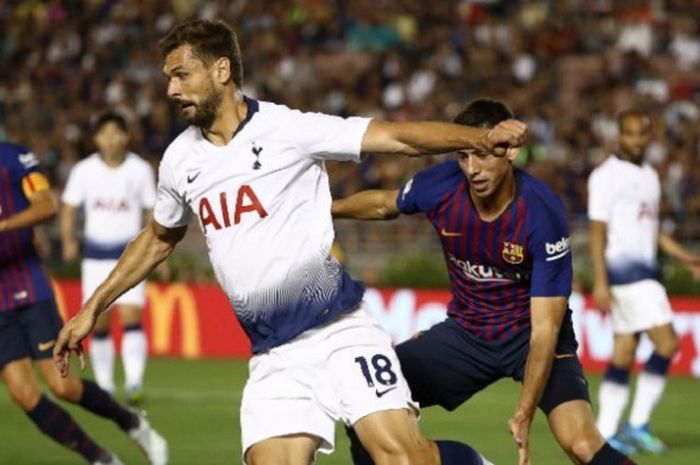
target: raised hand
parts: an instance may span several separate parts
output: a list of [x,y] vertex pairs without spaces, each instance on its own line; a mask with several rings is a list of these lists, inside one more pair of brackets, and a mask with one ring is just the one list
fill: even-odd
[[487,132],[483,142],[484,146],[483,149],[493,153],[495,149],[500,149],[504,154],[506,148],[510,148],[519,147],[523,145],[527,137],[527,125],[515,119],[510,119],[501,122]]

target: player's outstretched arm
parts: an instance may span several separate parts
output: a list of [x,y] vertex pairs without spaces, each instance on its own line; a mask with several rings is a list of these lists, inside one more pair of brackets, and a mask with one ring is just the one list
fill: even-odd
[[[541,397],[550,375],[552,363],[555,355],[555,348],[560,327],[567,308],[568,297],[531,297],[531,330],[530,343],[521,392],[514,416],[509,421],[509,427],[519,451],[519,465],[529,465],[529,429]],[[575,354],[558,354],[562,356],[575,356]]]
[[183,238],[186,231],[186,226],[173,229],[167,228],[151,220],[141,232],[130,242],[114,269],[107,278],[87,301],[78,314],[69,320],[60,332],[54,348],[53,357],[57,367],[62,376],[68,376],[68,364],[71,353],[79,355],[82,368],[84,363],[81,343],[94,326],[97,316],[111,305],[122,294],[146,278],[151,271],[160,263],[167,258],[179,241]]
[[48,189],[35,192],[28,197],[29,203],[29,207],[0,221],[0,232],[24,228],[32,227],[50,219],[56,215],[57,211],[57,205]]
[[589,226],[589,248],[593,270],[593,296],[597,307],[601,312],[605,313],[609,312],[612,298],[605,261],[605,251],[607,239],[607,223],[601,221],[591,220]]
[[342,199],[334,200],[331,209],[333,219],[385,220],[393,219],[401,215],[397,206],[398,190],[366,190]]
[[388,122],[375,119],[371,121],[364,136],[361,148],[362,154],[401,154],[411,156],[427,155],[467,149],[474,149],[505,154],[505,147],[520,147],[526,139],[527,129],[526,124],[513,119],[504,121],[489,129],[471,127],[449,123],[433,122]]
[[691,253],[671,236],[665,233],[660,231],[658,235],[658,243],[661,250],[665,253],[677,260],[690,271],[695,279],[700,279],[700,257],[697,256]]

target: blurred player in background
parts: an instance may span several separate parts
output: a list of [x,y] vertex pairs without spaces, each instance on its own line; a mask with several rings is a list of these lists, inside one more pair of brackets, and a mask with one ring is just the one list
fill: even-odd
[[113,421],[141,447],[153,465],[164,465],[167,461],[167,444],[152,428],[144,416],[128,411],[115,402],[110,395],[93,382],[72,375],[61,377],[50,359],[62,322],[57,309],[51,284],[34,248],[32,227],[56,215],[56,206],[50,193],[48,181],[39,170],[38,160],[29,150],[19,145],[0,143],[0,375],[13,400],[42,432],[59,443],[79,454],[90,463],[106,465],[121,465],[121,461],[90,438],[65,410],[41,393],[34,375],[32,361],[34,360],[51,392],[58,398],[78,405],[95,414]]
[[247,465],[278,463],[297,465],[312,463],[316,453],[333,451],[335,421],[353,425],[366,448],[378,464],[488,464],[474,450],[463,444],[442,448],[427,442],[419,430],[411,397],[389,337],[363,303],[364,285],[352,279],[330,254],[334,234],[330,212],[331,199],[324,159],[359,161],[363,153],[391,153],[415,156],[471,147],[489,148],[496,144],[519,146],[525,138],[525,125],[514,120],[504,122],[489,131],[442,123],[391,123],[365,118],[343,118],[315,113],[305,113],[272,103],[254,100],[241,94],[242,68],[236,34],[223,22],[195,21],[176,26],[161,42],[170,97],[191,125],[170,144],[160,164],[158,194],[153,221],[129,244],[113,272],[62,331],[53,354],[58,367],[65,375],[70,353],[82,355],[80,343],[91,330],[99,314],[128,289],[137,284],[165,259],[184,235],[193,213],[204,233],[216,276],[252,343],[253,356],[241,406],[242,448]]
[[[396,347],[397,354],[415,401],[424,407],[437,405],[451,411],[495,381],[507,376],[523,383],[520,398],[508,425],[518,447],[520,465],[529,465],[529,431],[537,406],[545,413],[554,436],[574,464],[627,465],[634,463],[608,445],[595,427],[585,378],[576,353],[577,345],[567,304],[572,285],[572,264],[567,216],[562,203],[544,183],[511,165],[518,153],[518,148],[508,148],[504,154],[493,155],[497,149],[489,151],[461,150],[458,161],[449,161],[421,171],[404,185],[402,190],[368,190],[332,203],[333,217],[372,220],[392,219],[402,214],[425,213],[440,237],[451,283],[452,299],[448,305],[448,319]],[[461,125],[490,128],[514,116],[502,102],[482,99],[471,102],[454,120]],[[353,456],[357,465],[372,464],[353,440]]]
[[[600,409],[597,422],[601,433],[617,448],[628,453],[638,450],[661,454],[667,447],[649,431],[649,423],[652,412],[662,396],[671,360],[678,349],[679,341],[672,324],[672,311],[665,290],[658,280],[657,253],[658,247],[692,271],[696,278],[700,277],[700,259],[687,251],[670,236],[659,230],[659,209],[661,188],[658,175],[652,166],[644,161],[645,150],[651,138],[651,119],[641,110],[628,109],[618,116],[619,140],[619,153],[611,156],[591,173],[588,183],[590,231],[590,249],[594,274],[594,299],[599,310],[611,313],[614,336],[614,351],[599,392]],[[629,398],[629,377],[641,333],[646,333],[655,348],[639,377],[629,420],[618,433],[619,420]]]
[[[83,258],[81,268],[83,303],[110,273],[128,243],[142,229],[144,216],[149,215],[155,202],[155,179],[150,165],[136,154],[127,151],[129,138],[126,120],[118,113],[106,112],[98,118],[95,125],[94,141],[98,151],[75,165],[70,174],[62,197],[61,228],[64,261],[73,261],[79,254],[78,240],[75,232],[77,211],[82,208],[85,216]],[[142,325],[142,310],[145,304],[145,283],[139,283],[114,302],[118,305],[120,322],[123,329],[121,352],[124,370],[126,401],[134,405],[141,400],[143,380],[148,350],[146,337]],[[101,387],[111,393],[115,391],[113,367],[115,355],[114,343],[110,333],[111,325],[111,312],[105,312],[97,321],[89,349],[96,380]]]

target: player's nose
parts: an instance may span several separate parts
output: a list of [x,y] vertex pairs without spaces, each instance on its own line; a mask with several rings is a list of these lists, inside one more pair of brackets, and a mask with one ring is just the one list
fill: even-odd
[[173,99],[179,97],[181,93],[180,92],[179,86],[172,80],[168,82],[167,91],[167,96],[171,99]]

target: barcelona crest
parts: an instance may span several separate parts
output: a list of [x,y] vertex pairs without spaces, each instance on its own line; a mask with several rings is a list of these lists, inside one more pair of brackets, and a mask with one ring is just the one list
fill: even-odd
[[504,246],[502,252],[502,256],[505,261],[512,264],[521,264],[524,260],[524,246],[508,242],[504,242]]

